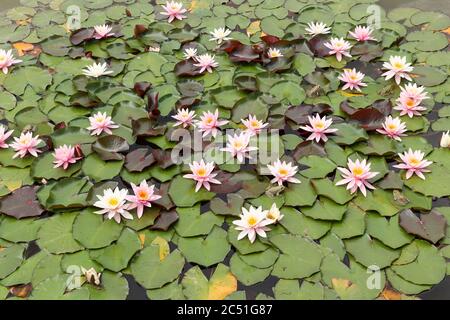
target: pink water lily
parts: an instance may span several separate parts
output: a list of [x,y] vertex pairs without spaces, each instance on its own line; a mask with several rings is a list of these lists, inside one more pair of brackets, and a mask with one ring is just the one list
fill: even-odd
[[351,57],[349,50],[351,49],[352,45],[347,41],[342,38],[331,38],[330,42],[324,43],[325,46],[331,50],[328,53],[328,55],[336,55],[336,60],[341,61],[342,60],[342,56]]
[[130,202],[127,209],[130,210],[137,208],[137,214],[138,218],[142,217],[145,207],[151,207],[151,203],[161,198],[160,195],[155,194],[154,189],[154,185],[149,186],[145,180],[143,180],[138,187],[134,183],[130,183],[133,189],[134,195],[130,195],[125,198]]
[[401,136],[406,136],[405,132],[407,131],[405,122],[404,124],[399,117],[394,118],[390,115],[386,117],[381,129],[377,129],[376,131],[398,141],[401,141]]
[[182,125],[183,128],[185,128],[193,124],[192,123],[192,122],[196,115],[195,116],[195,111],[188,111],[190,110],[186,108],[184,109],[179,109],[176,115],[171,117],[178,121],[173,125],[174,127],[177,126]]
[[271,230],[265,226],[272,224],[272,220],[266,219],[267,211],[263,210],[262,207],[255,208],[251,205],[248,211],[245,207],[242,207],[242,213],[239,220],[234,220],[233,224],[237,226],[235,229],[241,231],[236,239],[240,240],[247,237],[252,244],[256,239],[257,234],[261,237],[266,237],[266,231]]
[[426,110],[426,108],[421,106],[420,105],[421,101],[416,99],[405,96],[401,96],[401,97],[397,99],[397,105],[392,109],[399,110],[400,112],[400,116],[407,115],[411,118],[415,115],[420,116],[422,111]]
[[362,81],[365,76],[365,74],[356,70],[355,68],[352,69],[344,69],[342,74],[337,78],[345,83],[346,84],[342,87],[342,91],[347,89],[361,91],[360,87],[364,87],[368,85]]
[[424,99],[428,99],[429,98],[427,92],[423,91],[426,89],[422,86],[417,86],[417,84],[413,83],[409,83],[404,86],[399,88],[401,89],[400,97],[407,97],[419,102],[419,103],[423,101]]
[[265,123],[262,121],[257,119],[255,115],[249,115],[247,119],[241,119],[241,121],[244,125],[247,128],[244,130],[252,136],[260,133],[262,129],[269,125],[267,124],[269,123]]
[[251,156],[248,154],[252,151],[256,151],[258,149],[257,147],[249,146],[250,140],[250,135],[244,132],[243,132],[238,135],[236,134],[232,135],[228,135],[227,147],[220,150],[231,153],[232,156],[237,158],[240,163],[244,162],[244,158],[248,158],[251,159]]
[[272,165],[267,165],[268,168],[270,172],[274,177],[271,181],[271,183],[277,183],[281,186],[283,182],[300,183],[301,181],[294,177],[298,170],[298,166],[293,166],[291,162],[287,163],[284,160],[282,163],[280,159],[276,160]]
[[413,69],[410,63],[406,63],[406,57],[396,56],[389,56],[389,62],[383,62],[383,68],[387,70],[387,71],[381,75],[385,76],[385,80],[390,80],[388,79],[394,78],[398,86],[400,84],[402,77],[409,81],[413,81],[412,80],[409,74]]
[[228,123],[230,121],[224,120],[218,120],[219,115],[218,110],[217,108],[214,113],[210,112],[211,111],[204,112],[200,118],[201,119],[196,121],[196,125],[200,132],[203,132],[203,137],[207,137],[210,133],[213,137],[216,137],[219,127]]
[[117,125],[112,121],[110,116],[107,116],[106,112],[104,113],[98,112],[98,113],[90,117],[89,116],[90,125],[87,129],[92,131],[90,135],[99,135],[103,132],[107,133],[108,134],[112,134],[111,128],[112,129],[119,128],[119,126]]
[[352,37],[358,41],[362,42],[371,40],[372,41],[376,41],[376,39],[371,36],[371,35],[373,31],[371,27],[369,26],[356,26],[354,30],[355,31],[350,31],[349,33]]
[[7,145],[6,140],[10,137],[14,130],[6,131],[8,130],[5,126],[1,125],[0,126],[0,148],[8,148],[8,143]]
[[13,158],[17,158],[18,157],[22,158],[29,154],[35,157],[37,157],[42,151],[37,148],[37,145],[42,142],[42,141],[37,134],[34,138],[32,132],[25,133],[21,133],[20,138],[14,137],[15,141],[10,145],[16,152]]
[[95,34],[94,33],[94,38],[98,40],[103,38],[107,38],[112,36],[115,34],[110,31],[112,31],[112,27],[108,25],[104,24],[105,25],[100,25],[94,26]]
[[15,64],[22,62],[22,60],[15,59],[11,50],[5,51],[7,50],[0,49],[0,68],[4,74],[7,74],[9,70],[9,68]]
[[133,220],[133,217],[127,210],[126,198],[128,194],[128,189],[120,189],[117,187],[114,191],[109,188],[103,191],[103,195],[97,195],[98,201],[94,202],[94,206],[102,209],[94,212],[97,214],[106,214],[108,219],[114,219],[118,223],[120,223],[122,217],[126,219]]
[[424,172],[431,172],[427,169],[424,169],[434,162],[424,159],[424,152],[419,150],[413,151],[410,147],[409,150],[398,154],[403,162],[393,166],[396,168],[407,170],[406,175],[406,179],[410,179],[414,173],[421,179],[425,180]]
[[188,11],[184,7],[183,9],[183,5],[181,2],[169,1],[167,1],[165,7],[163,4],[162,7],[165,10],[160,14],[167,16],[168,16],[168,22],[171,23],[174,19],[181,20],[187,17],[184,15],[182,15]]
[[75,162],[82,158],[75,155],[75,148],[72,146],[63,145],[55,149],[55,153],[53,155],[55,159],[53,162],[55,164],[53,168],[57,168],[62,166],[65,171],[68,168],[70,164],[72,164],[77,163]]
[[214,162],[205,163],[202,158],[200,162],[194,161],[189,166],[192,172],[191,174],[187,174],[182,177],[190,179],[197,181],[195,192],[197,192],[203,185],[209,192],[211,183],[216,184],[221,184],[221,182],[216,179],[217,173],[213,173],[214,168],[215,166]]
[[371,166],[370,162],[366,162],[365,159],[361,161],[357,158],[354,163],[351,159],[348,159],[347,168],[339,167],[337,168],[342,174],[343,179],[336,183],[337,186],[347,184],[347,189],[353,194],[359,189],[365,197],[367,194],[366,188],[370,189],[374,189],[376,188],[367,181],[380,173],[376,172],[371,172]]
[[319,114],[316,114],[314,117],[308,116],[308,118],[310,125],[308,126],[301,126],[300,128],[311,133],[307,139],[308,140],[314,140],[318,143],[321,139],[325,142],[328,140],[327,133],[333,133],[339,130],[337,129],[329,128],[333,122],[331,118],[327,119],[325,115],[322,119]]
[[206,70],[207,72],[212,73],[212,69],[218,67],[219,65],[215,60],[215,56],[213,55],[208,54],[204,54],[202,55],[198,55],[195,60],[197,61],[197,63],[193,65],[200,68],[201,69],[197,72],[202,73]]

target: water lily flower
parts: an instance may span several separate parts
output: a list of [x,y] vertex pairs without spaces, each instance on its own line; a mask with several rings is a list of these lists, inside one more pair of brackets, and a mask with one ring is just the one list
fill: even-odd
[[127,196],[126,199],[132,203],[128,203],[128,210],[133,210],[131,209],[137,208],[137,214],[138,218],[142,217],[144,211],[144,207],[151,207],[151,203],[161,198],[161,196],[155,194],[154,189],[154,185],[149,186],[145,180],[143,180],[138,187],[133,183],[131,183],[132,188],[134,193],[134,195]]
[[331,118],[327,119],[325,115],[322,119],[319,114],[316,114],[314,117],[308,116],[308,118],[310,125],[308,126],[301,126],[300,128],[311,133],[307,139],[308,140],[314,140],[318,143],[321,139],[325,142],[328,140],[327,133],[333,133],[339,130],[330,128],[329,128],[333,122]]
[[98,112],[98,113],[90,117],[89,116],[90,125],[87,129],[92,131],[90,135],[99,135],[103,132],[107,133],[108,134],[112,134],[111,128],[112,129],[119,128],[119,126],[117,125],[112,121],[110,116],[107,116],[106,112],[104,113]]
[[156,53],[160,52],[161,48],[159,47],[149,47],[148,50],[150,52],[158,52]]
[[212,69],[218,67],[219,65],[215,60],[215,55],[204,54],[196,57],[196,59],[198,63],[193,65],[199,67],[200,67],[199,73],[203,73],[206,69],[209,73],[212,73]]
[[20,63],[22,60],[15,59],[11,50],[5,51],[7,50],[0,49],[0,69],[4,72],[2,73],[7,74],[9,69],[12,65]]
[[0,125],[0,148],[8,148],[8,144],[6,144],[6,140],[10,137],[14,130],[7,131],[7,128],[5,127],[6,126]]
[[366,161],[365,159],[361,161],[357,158],[354,163],[351,159],[348,159],[348,164],[347,162],[348,169],[340,167],[337,168],[342,174],[343,179],[336,183],[337,186],[347,184],[347,189],[353,194],[359,189],[365,197],[367,194],[366,188],[371,189],[375,189],[375,187],[367,181],[372,178],[379,174],[379,172],[371,172],[371,163]]
[[228,152],[234,157],[236,157],[241,164],[244,160],[245,157],[251,159],[249,152],[257,150],[259,148],[249,146],[250,140],[250,135],[245,132],[243,132],[238,135],[236,134],[232,135],[228,135],[227,147],[220,150]]
[[283,183],[285,181],[293,183],[300,183],[301,181],[295,178],[294,177],[298,170],[298,166],[292,166],[292,162],[286,163],[284,160],[282,163],[280,159],[276,160],[272,165],[267,165],[267,166],[271,173],[274,177],[271,181],[271,183],[277,183],[280,187]]
[[385,76],[385,80],[388,80],[394,77],[395,81],[398,85],[400,84],[402,77],[409,81],[413,81],[412,80],[409,74],[413,69],[410,63],[406,63],[406,57],[396,56],[389,56],[389,62],[383,62],[383,69],[389,70],[382,74],[382,76]]
[[81,157],[77,157],[75,153],[75,148],[72,146],[63,145],[55,149],[55,153],[53,155],[55,159],[53,162],[55,164],[54,167],[55,168],[62,166],[64,170],[66,170],[70,164],[74,164],[77,160],[81,159]]
[[268,57],[272,59],[274,58],[283,57],[283,55],[279,49],[275,48],[269,48],[267,54]]
[[182,14],[188,11],[184,7],[183,9],[183,5],[181,2],[169,1],[167,1],[165,7],[163,4],[162,7],[165,11],[160,13],[163,15],[168,16],[168,22],[170,23],[175,19],[181,20],[185,18],[186,18],[186,16]]
[[358,41],[362,42],[372,40],[372,41],[376,41],[376,39],[371,36],[371,35],[373,31],[371,27],[369,26],[356,26],[353,32],[351,31],[350,30],[349,34]]
[[218,110],[216,108],[215,113],[209,112],[211,111],[204,112],[202,116],[199,118],[201,119],[196,122],[196,124],[200,132],[203,132],[203,137],[207,137],[210,133],[213,137],[216,137],[218,130],[219,127],[228,123],[229,121],[225,120],[219,121],[221,120],[218,120],[219,115]]
[[321,34],[326,34],[330,33],[331,28],[326,25],[325,23],[321,22],[310,22],[305,30],[307,33],[308,34],[314,36]]
[[234,228],[240,232],[237,239],[240,240],[247,236],[251,243],[252,243],[256,240],[256,236],[266,237],[266,231],[269,231],[270,229],[266,227],[268,225],[272,223],[270,220],[266,219],[267,211],[263,211],[261,207],[255,208],[251,205],[248,211],[245,207],[242,207],[242,213],[239,220],[234,220],[233,222],[237,227]]
[[223,28],[219,28],[213,29],[215,30],[209,33],[213,36],[212,37],[209,41],[217,41],[218,44],[220,44],[224,41],[230,40],[233,38],[229,37],[228,37],[231,33],[232,31],[228,29],[221,27]]
[[197,56],[197,49],[195,48],[186,48],[184,51],[184,57],[187,61],[189,59],[193,59],[195,60]]
[[450,131],[446,131],[448,132],[443,133],[440,141],[440,145],[442,148],[446,148],[450,147]]
[[269,123],[265,123],[262,121],[257,119],[255,115],[250,115],[249,114],[248,119],[241,119],[241,121],[244,125],[246,128],[245,132],[246,132],[252,136],[260,133],[262,129],[269,125],[267,124]]
[[212,172],[215,166],[214,162],[205,163],[203,159],[200,162],[194,161],[189,166],[193,174],[187,174],[182,177],[190,179],[197,181],[195,192],[197,192],[203,185],[209,192],[210,188],[210,183],[217,184],[221,184],[221,182],[216,179],[217,173]]
[[92,65],[88,66],[84,69],[82,70],[83,74],[89,77],[92,77],[97,78],[101,76],[113,73],[114,72],[110,70],[106,70],[108,69],[108,67],[106,63],[100,64],[102,63],[93,63]]
[[99,286],[101,282],[100,280],[101,274],[102,273],[98,273],[93,267],[89,269],[88,270],[83,267],[81,267],[82,274],[83,274],[87,282],[94,285]]
[[393,166],[396,168],[407,170],[406,175],[406,179],[410,179],[414,173],[421,179],[425,180],[424,172],[431,172],[427,169],[424,169],[434,162],[424,159],[424,152],[419,150],[413,151],[410,147],[409,150],[404,152],[403,154],[399,153],[399,157],[404,162]]
[[185,128],[193,124],[192,123],[192,122],[196,115],[195,116],[195,111],[188,111],[190,110],[186,108],[184,109],[179,109],[176,115],[171,117],[178,121],[172,126],[177,126],[182,125],[184,129]]
[[26,156],[28,153],[35,157],[37,157],[42,151],[37,148],[37,145],[42,142],[42,141],[37,134],[34,138],[32,132],[25,133],[21,133],[20,138],[14,137],[15,141],[10,145],[16,152],[13,157],[13,159],[18,157],[22,158]]
[[376,129],[376,131],[398,141],[401,141],[401,136],[406,136],[405,132],[407,131],[405,122],[404,124],[399,117],[393,118],[390,114],[389,116],[385,118],[383,125],[382,124],[383,129]]
[[118,223],[120,223],[122,217],[126,219],[133,220],[133,216],[127,211],[127,207],[126,200],[128,193],[128,189],[119,189],[117,186],[114,191],[110,188],[104,190],[103,195],[97,195],[98,200],[94,204],[95,207],[101,208],[101,210],[94,212],[97,214],[106,214],[108,219],[114,219]]
[[422,86],[417,86],[417,84],[413,83],[409,83],[404,86],[405,87],[400,87],[401,90],[400,97],[407,97],[412,99],[416,101],[422,102],[424,99],[428,99],[429,98],[427,94],[428,93],[423,91],[426,89]]
[[351,57],[349,50],[351,49],[352,45],[347,41],[342,38],[331,38],[330,42],[324,43],[324,47],[325,46],[330,49],[329,53],[327,54],[331,55],[335,54],[336,56],[337,61],[341,61],[343,56]]
[[115,34],[111,32],[112,28],[111,26],[104,24],[105,25],[100,25],[94,26],[95,34],[94,33],[94,38],[98,40],[99,39],[110,37],[114,35]]
[[342,88],[343,91],[347,89],[361,91],[360,87],[364,87],[368,85],[362,81],[365,76],[365,74],[356,70],[355,68],[351,69],[344,69],[344,72],[337,78],[340,80],[346,83],[345,84]]
[[405,96],[401,96],[401,97],[397,99],[397,105],[392,109],[399,110],[400,112],[400,116],[407,115],[411,118],[415,115],[421,116],[421,111],[427,110],[425,109],[427,108],[420,106],[421,101]]
[[285,215],[282,215],[279,209],[276,204],[277,203],[273,203],[270,209],[267,211],[266,218],[268,220],[272,223],[276,223],[281,220],[284,216]]

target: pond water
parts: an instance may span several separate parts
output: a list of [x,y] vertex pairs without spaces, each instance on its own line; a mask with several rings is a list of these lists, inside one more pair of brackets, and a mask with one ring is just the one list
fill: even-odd
[[[410,1],[406,0],[382,0],[378,3],[387,10],[404,7],[405,6],[412,7],[427,11],[434,10],[450,15],[450,1],[444,0],[427,1],[427,0]],[[271,296],[273,295],[273,287],[278,283],[278,277],[270,276],[264,281],[252,286],[245,286],[240,283],[238,285],[238,290],[246,291],[247,299],[255,299],[257,295],[262,293]],[[429,290],[417,295],[423,299],[450,299],[450,278],[446,276],[445,280],[434,286]],[[130,287],[130,291],[128,295],[128,299],[147,299],[146,293],[145,289],[138,284],[132,276],[127,274],[125,277]],[[430,130],[422,135],[435,147],[438,147],[441,134]],[[20,0],[0,0],[0,11],[7,10],[20,5]],[[445,104],[436,104],[433,111],[426,116],[429,121],[434,121],[438,119],[438,110]],[[448,198],[442,198],[433,202],[433,206],[450,206]],[[40,249],[33,241],[27,253],[30,257]],[[231,249],[224,261],[228,266],[231,256],[236,252]],[[203,269],[209,278],[213,271],[211,267],[210,269]],[[183,274],[192,266],[187,263],[183,269]],[[210,209],[207,207],[205,211]]]

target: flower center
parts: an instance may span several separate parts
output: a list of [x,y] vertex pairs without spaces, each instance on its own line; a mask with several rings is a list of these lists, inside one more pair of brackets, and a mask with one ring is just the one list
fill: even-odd
[[247,222],[250,226],[254,226],[257,222],[257,219],[256,218],[252,216],[253,217],[248,218]]
[[406,106],[409,108],[413,107],[415,104],[415,103],[414,99],[408,99],[406,102]]
[[113,207],[117,206],[119,203],[118,199],[116,198],[111,198],[108,200],[108,204]]
[[397,129],[397,126],[396,125],[391,123],[392,124],[389,124],[387,125],[388,129],[393,130]]
[[259,122],[255,120],[256,121],[252,121],[251,124],[251,126],[254,128],[258,128],[259,126]]
[[411,165],[415,166],[419,164],[420,162],[417,158],[413,157],[409,159],[409,161]]
[[279,175],[284,176],[286,176],[288,174],[288,170],[284,168],[280,168],[278,171]]
[[271,212],[270,211],[267,215],[267,219],[272,220],[276,220],[276,216]]
[[139,196],[137,197],[141,200],[146,200],[148,197],[148,193],[144,190],[140,190],[137,195]]
[[357,80],[357,76],[355,75],[350,75],[350,80],[355,81]]
[[6,56],[1,56],[0,59],[0,63],[2,63],[6,61],[7,60]]
[[100,118],[96,118],[96,122],[101,123],[103,123],[105,119],[102,117],[98,117]]
[[239,141],[235,141],[233,144],[234,148],[236,148],[237,149],[242,147],[244,145]]
[[324,124],[323,122],[319,122],[315,124],[315,128],[319,129],[323,129],[325,125]]
[[398,69],[402,69],[403,67],[403,63],[399,62],[397,62],[393,64],[394,68]]
[[359,175],[363,174],[364,170],[360,167],[357,167],[353,169],[352,172],[355,176],[361,176]]
[[207,120],[206,118],[206,124],[212,124],[213,123],[213,119],[212,118],[208,118]]
[[206,174],[206,170],[203,168],[199,168],[197,171],[197,175],[201,177],[204,177]]

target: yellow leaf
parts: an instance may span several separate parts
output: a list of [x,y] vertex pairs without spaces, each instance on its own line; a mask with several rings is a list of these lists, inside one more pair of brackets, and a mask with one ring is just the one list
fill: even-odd
[[197,9],[209,9],[209,6],[208,1],[202,0],[195,0],[191,1],[191,4],[188,10],[188,11],[192,12],[196,10]]
[[251,23],[247,29],[247,34],[249,37],[254,34],[260,31],[261,31],[260,25],[261,21],[260,20],[256,20]]
[[159,247],[159,251],[160,261],[164,260],[169,254],[170,252],[170,248],[168,243],[164,238],[157,236],[151,243],[151,245],[158,245]]
[[15,21],[16,25],[21,26],[25,26],[29,24],[30,24],[31,20],[31,18],[27,18],[29,19],[19,20],[17,20]]
[[13,191],[20,188],[22,185],[22,181],[20,180],[15,181],[11,180],[3,180],[5,181],[1,181],[1,184],[5,186],[8,190],[12,192]]
[[237,290],[237,280],[234,275],[230,272],[228,268],[222,264],[219,264],[209,282],[208,300],[222,300],[232,293]]
[[445,33],[449,35],[450,35],[450,26],[449,28],[441,30],[441,32]]
[[402,294],[396,291],[389,289],[386,288],[381,292],[379,297],[384,299],[385,300],[402,300]]
[[141,244],[141,248],[143,248],[145,243],[145,239],[146,237],[144,233],[139,233],[138,236]]
[[24,42],[19,42],[14,44],[13,43],[13,47],[18,51],[18,55],[21,56],[25,55],[25,52],[31,51],[35,48],[34,47],[32,44]]
[[352,297],[352,293],[354,293],[358,290],[358,286],[347,279],[332,278],[332,282],[333,288],[341,299],[351,299]]
[[339,93],[344,96],[347,97],[362,96],[364,96],[364,94],[360,93],[354,93],[341,90],[339,90]]

